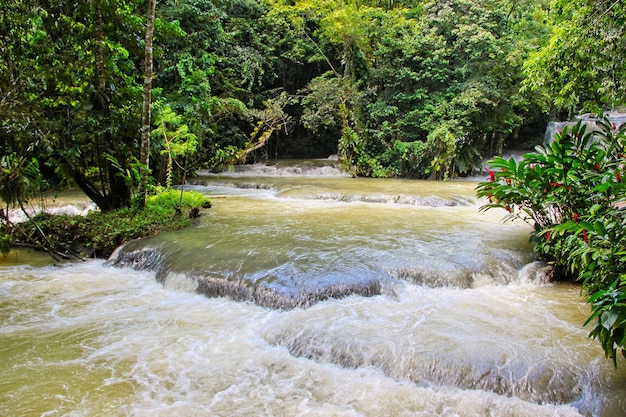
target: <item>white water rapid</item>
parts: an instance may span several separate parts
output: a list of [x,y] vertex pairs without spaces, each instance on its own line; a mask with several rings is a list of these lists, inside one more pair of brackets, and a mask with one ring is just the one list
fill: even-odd
[[[115,267],[109,262],[94,260],[55,266],[42,255],[16,251],[0,261],[0,416],[277,416],[500,416],[504,417],[583,416],[615,417],[626,415],[626,362],[620,361],[617,371],[582,326],[590,310],[575,285],[549,282],[542,264],[537,263],[528,244],[528,225],[501,222],[502,212],[479,213],[471,182],[372,181],[340,177],[238,176],[212,175],[197,179],[193,188],[217,197],[195,228],[133,243],[131,251],[156,252],[151,271]],[[305,304],[273,305],[264,298],[236,296],[249,288],[287,301],[315,293]],[[211,282],[231,282],[207,295],[195,293]],[[371,292],[359,293],[358,287],[375,281]],[[330,297],[318,295],[331,287]]]

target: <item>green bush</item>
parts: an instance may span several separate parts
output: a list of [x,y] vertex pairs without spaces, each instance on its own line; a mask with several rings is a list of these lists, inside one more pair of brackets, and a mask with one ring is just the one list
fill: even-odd
[[167,189],[154,195],[148,196],[146,203],[146,209],[153,210],[158,208],[174,210],[186,207],[189,208],[210,206],[210,205],[207,199],[203,194],[193,191],[186,191],[181,193],[181,190]]
[[446,124],[442,124],[437,127],[428,135],[427,146],[432,154],[432,158],[430,163],[430,167],[425,172],[430,174],[430,178],[438,180],[449,179],[453,174],[453,164],[456,153],[456,141],[454,136]]
[[591,308],[591,315],[585,323],[593,326],[589,336],[599,340],[607,356],[616,364],[618,349],[626,358],[626,212],[623,208],[626,197],[626,189],[622,180],[625,171],[624,150],[626,143],[626,126],[617,127],[606,119],[589,128],[581,122],[556,134],[553,142],[545,147],[537,147],[535,153],[528,153],[518,162],[497,157],[489,162],[489,181],[481,182],[477,189],[477,195],[490,201],[480,209],[503,208],[509,212],[508,219],[522,219],[535,227],[532,236],[535,252],[581,283]]

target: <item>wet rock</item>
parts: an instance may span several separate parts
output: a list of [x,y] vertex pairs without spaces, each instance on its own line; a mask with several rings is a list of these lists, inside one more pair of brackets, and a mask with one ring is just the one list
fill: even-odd
[[169,277],[176,276],[180,282],[180,274],[185,276],[185,286],[172,286],[181,289],[185,288],[208,297],[227,297],[235,301],[250,302],[265,307],[286,310],[296,308],[305,308],[323,300],[343,298],[351,295],[372,296],[382,293],[380,282],[373,280],[362,283],[342,283],[332,284],[311,290],[301,289],[293,295],[285,295],[280,293],[275,289],[262,285],[257,285],[245,279],[234,279],[225,277],[213,276],[200,273],[188,274],[173,273],[167,266],[165,257],[158,248],[148,247],[136,250],[127,250],[122,246],[111,257],[109,261],[112,266],[123,268],[131,268],[137,270],[156,271],[156,282],[166,285]]

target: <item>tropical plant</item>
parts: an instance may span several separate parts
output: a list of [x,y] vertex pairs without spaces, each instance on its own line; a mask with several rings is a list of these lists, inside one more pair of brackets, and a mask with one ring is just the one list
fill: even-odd
[[616,364],[617,352],[626,355],[626,225],[626,213],[623,208],[626,200],[626,188],[622,180],[625,171],[624,150],[626,143],[626,125],[619,127],[605,119],[589,126],[581,121],[572,127],[567,126],[555,136],[553,142],[543,147],[537,147],[536,152],[526,154],[522,160],[495,158],[489,162],[489,181],[480,182],[476,194],[489,200],[481,209],[503,208],[509,212],[507,220],[521,219],[534,226],[533,237],[535,252],[581,283],[593,312],[585,324],[593,324],[590,336],[599,340],[607,356]]
[[[155,106],[156,110],[154,120],[155,127],[151,132],[151,136],[156,140],[157,138],[162,145],[160,153],[166,157],[166,177],[165,186],[169,189],[172,185],[173,168],[174,164],[183,172],[182,186],[184,186],[187,170],[187,166],[186,162],[190,155],[194,154],[197,149],[198,143],[196,135],[190,132],[188,126],[184,124],[182,116],[175,113],[169,105],[163,105],[161,106]],[[184,157],[185,162],[182,164],[177,161],[177,157]]]

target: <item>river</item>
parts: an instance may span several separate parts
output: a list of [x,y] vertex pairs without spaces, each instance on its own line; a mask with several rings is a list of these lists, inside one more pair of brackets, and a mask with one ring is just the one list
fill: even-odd
[[528,241],[530,227],[523,223],[503,223],[504,211],[479,212],[472,181],[435,182],[349,178],[326,166],[295,170],[262,165],[228,175],[203,174],[188,186],[213,197],[213,207],[203,212],[197,227],[131,243],[109,261],[93,260],[57,266],[41,254],[19,251],[0,259],[0,416],[621,416],[626,415],[626,362],[620,361],[617,371],[582,326],[590,310],[575,285],[549,282]]

